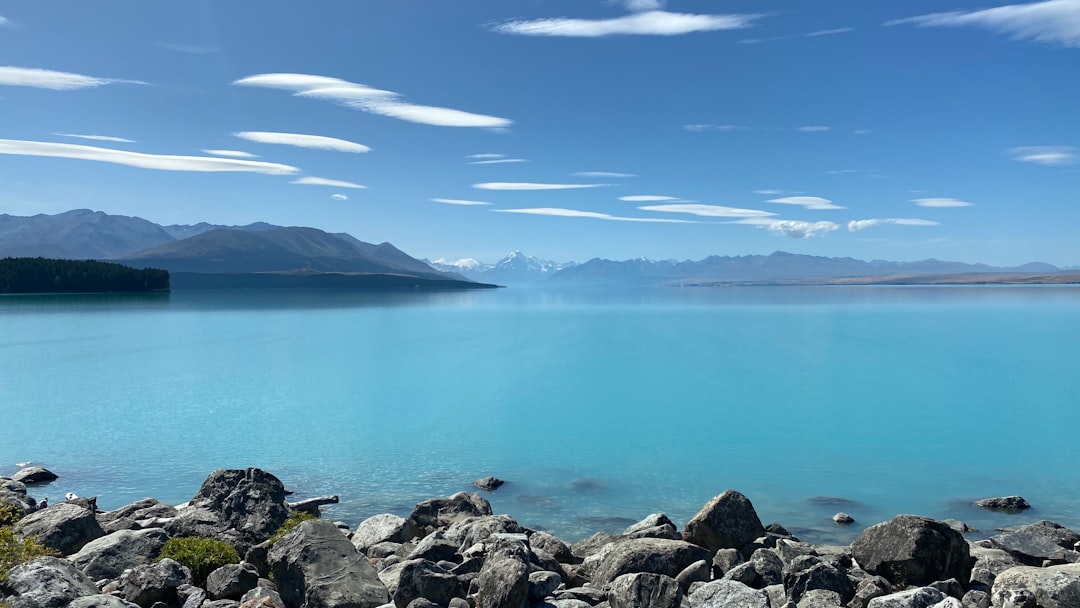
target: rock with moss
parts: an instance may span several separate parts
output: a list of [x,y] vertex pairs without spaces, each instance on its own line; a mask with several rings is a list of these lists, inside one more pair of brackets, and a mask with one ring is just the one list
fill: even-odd
[[278,478],[258,468],[243,469],[220,469],[210,474],[187,507],[181,510],[176,518],[165,524],[166,531],[173,537],[195,536],[217,538],[237,547],[242,552],[266,540],[283,525],[290,513],[286,500],[285,488]]

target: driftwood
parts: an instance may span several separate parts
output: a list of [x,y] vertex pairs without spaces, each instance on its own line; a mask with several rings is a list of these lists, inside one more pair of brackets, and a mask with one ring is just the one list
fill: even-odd
[[318,515],[320,506],[339,503],[339,497],[335,495],[333,496],[326,496],[307,499],[295,502],[288,503],[288,507],[294,511],[302,511]]

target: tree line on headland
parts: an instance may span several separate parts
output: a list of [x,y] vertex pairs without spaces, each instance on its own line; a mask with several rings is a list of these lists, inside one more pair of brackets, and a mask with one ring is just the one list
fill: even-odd
[[86,260],[36,258],[0,258],[0,293],[56,293],[161,292],[170,290],[170,277],[168,271],[156,269],[137,269],[119,264]]

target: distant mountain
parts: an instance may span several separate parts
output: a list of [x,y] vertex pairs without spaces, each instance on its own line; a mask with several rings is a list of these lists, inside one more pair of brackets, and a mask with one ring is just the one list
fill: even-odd
[[41,214],[27,217],[0,215],[0,257],[41,257],[67,259],[116,259],[173,241],[174,237],[160,226],[141,218],[109,214],[85,209],[78,209],[54,215]]
[[479,281],[507,285],[522,285],[539,283],[546,280],[560,270],[574,266],[574,262],[560,263],[528,256],[519,251],[514,251],[493,264],[485,264],[471,258],[467,258],[452,262],[441,259],[429,263],[432,267],[449,272],[456,272],[468,278]]
[[205,222],[201,222],[193,225],[181,225],[177,224],[162,226],[162,229],[177,240],[188,238],[212,231],[224,229],[248,231],[264,231],[282,227],[264,222],[257,222],[241,226],[231,226],[210,224]]
[[645,285],[776,282],[803,279],[816,279],[902,275],[966,274],[979,273],[1037,273],[1058,272],[1058,268],[1049,264],[1031,263],[1016,267],[995,267],[982,264],[971,264],[931,259],[913,262],[897,262],[874,260],[869,262],[848,257],[835,258],[778,252],[769,255],[727,256],[711,256],[699,261],[652,261],[644,258],[624,261],[612,261],[598,258],[560,271],[551,276],[549,283],[556,284]]

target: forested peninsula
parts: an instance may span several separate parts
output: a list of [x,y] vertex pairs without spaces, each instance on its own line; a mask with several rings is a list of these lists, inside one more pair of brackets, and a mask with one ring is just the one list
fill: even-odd
[[132,293],[165,292],[170,291],[170,277],[168,271],[155,269],[136,269],[119,264],[86,260],[53,259],[37,257],[33,258],[0,258],[0,294],[53,293]]

